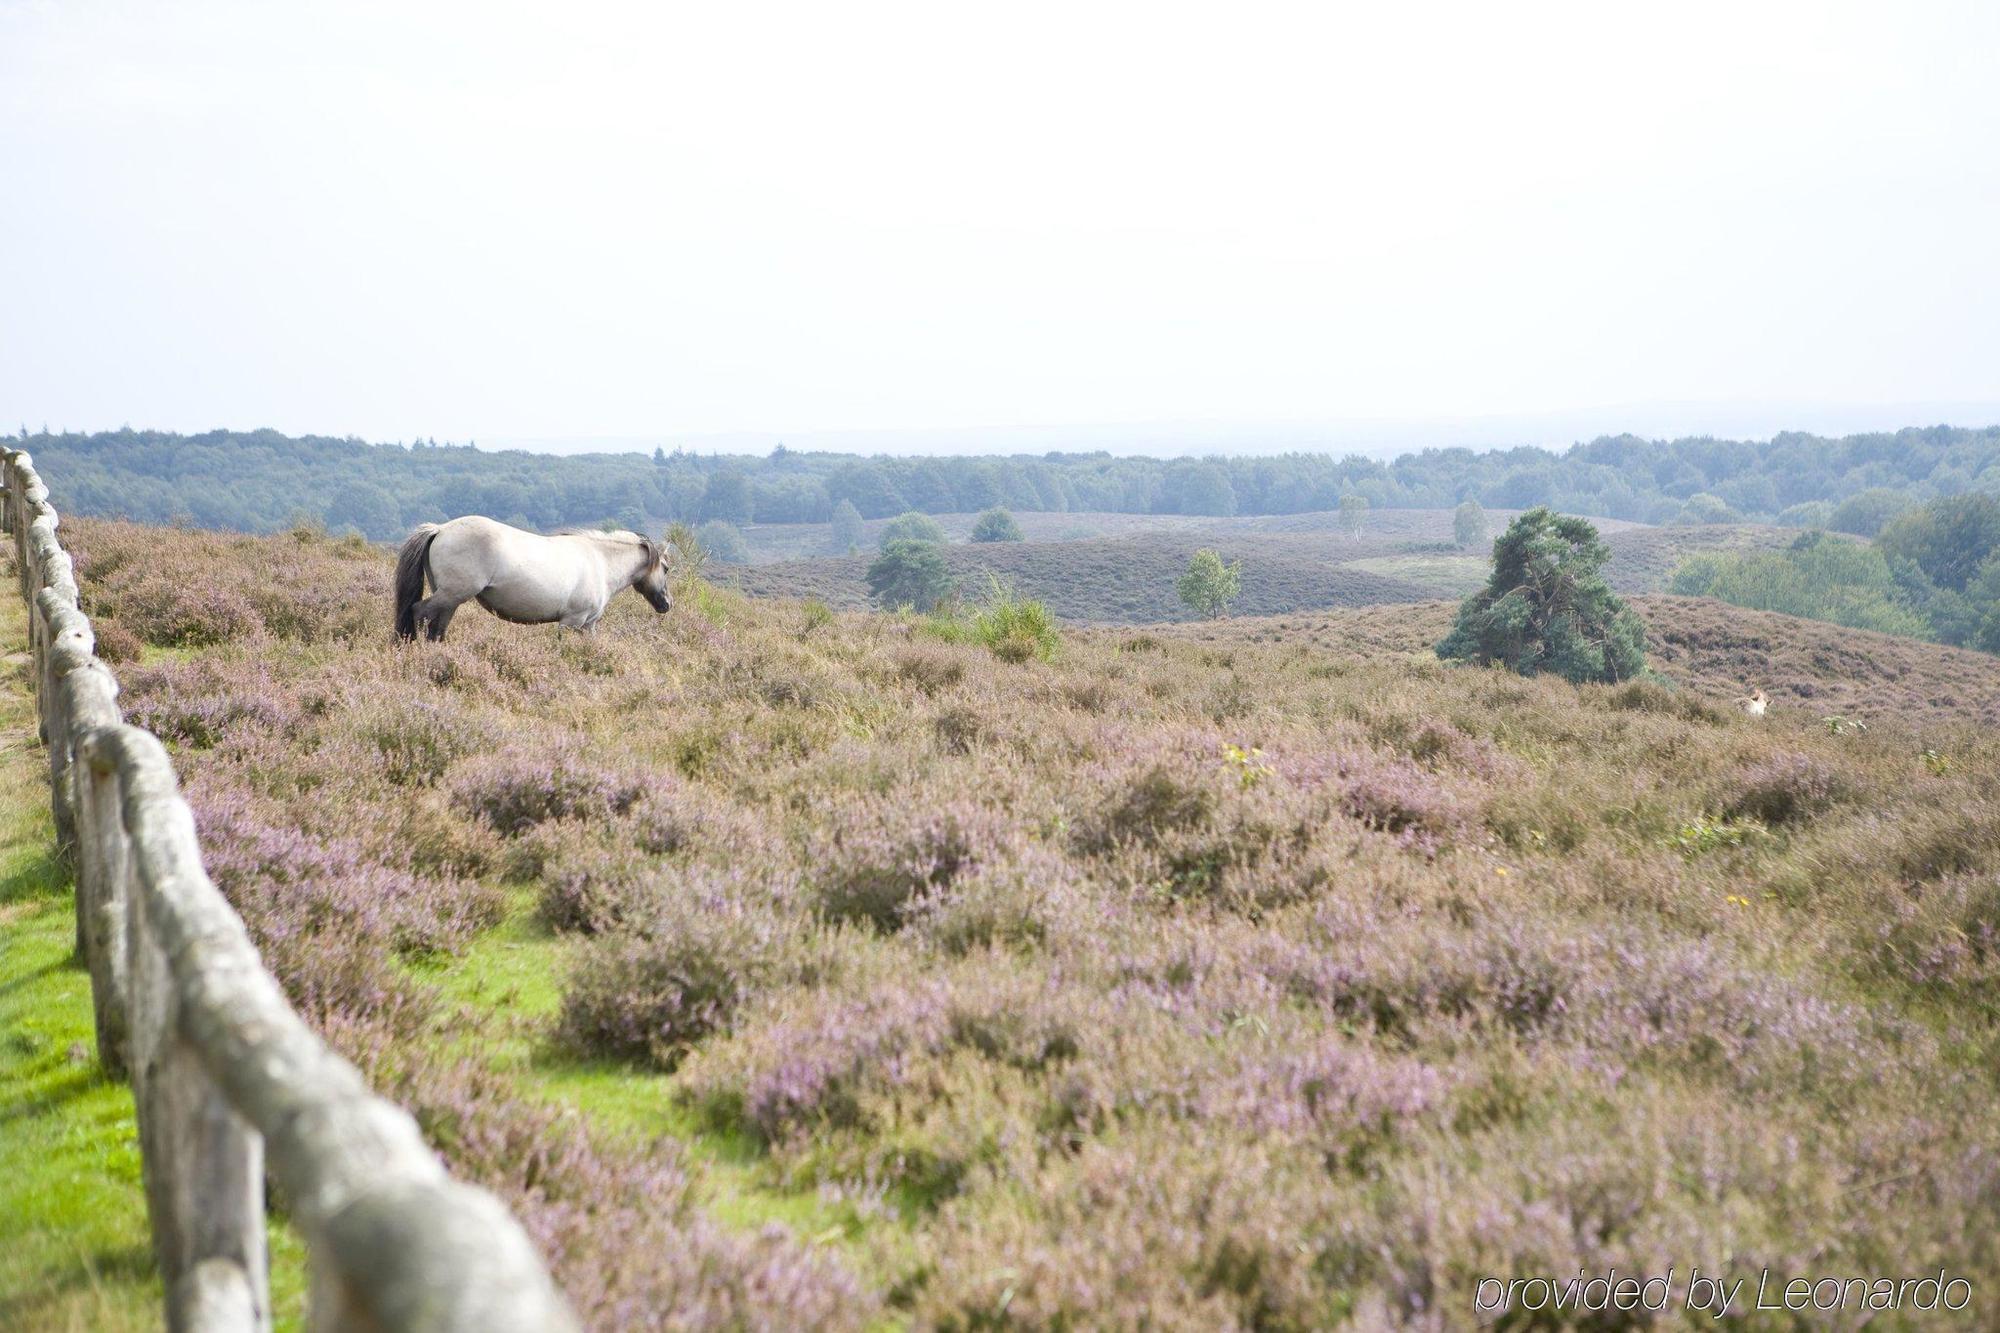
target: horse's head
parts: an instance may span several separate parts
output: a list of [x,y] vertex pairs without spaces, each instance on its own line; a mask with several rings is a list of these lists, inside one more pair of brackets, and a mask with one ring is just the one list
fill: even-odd
[[670,611],[671,601],[669,594],[664,544],[641,537],[646,560],[641,573],[633,585],[646,599],[657,613]]

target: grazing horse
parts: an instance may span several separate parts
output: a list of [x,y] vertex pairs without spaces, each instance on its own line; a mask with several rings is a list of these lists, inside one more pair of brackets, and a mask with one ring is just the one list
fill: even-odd
[[[658,613],[670,610],[663,544],[628,531],[588,531],[542,536],[479,516],[464,516],[439,524],[418,526],[401,546],[395,573],[395,632],[401,639],[413,639],[422,624],[428,639],[441,641],[457,608],[472,598],[501,619],[524,625],[555,622],[580,631],[590,631],[601,617],[611,596],[627,586],[636,587]],[[427,576],[433,593],[423,596]]]
[[1768,698],[1762,688],[1757,688],[1749,695],[1736,698],[1733,703],[1737,707],[1751,717],[1761,717],[1765,714],[1768,704]]

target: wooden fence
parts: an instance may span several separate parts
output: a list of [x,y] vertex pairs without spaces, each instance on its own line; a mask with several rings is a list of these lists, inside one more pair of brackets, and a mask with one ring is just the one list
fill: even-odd
[[279,1186],[308,1254],[312,1330],[476,1330],[480,1333],[575,1329],[575,1320],[520,1226],[490,1193],[450,1179],[407,1112],[371,1093],[356,1069],[331,1051],[291,1008],[260,959],[241,921],[205,874],[192,818],[165,750],[155,736],[121,722],[115,678],[100,660],[48,494],[25,451],[0,452],[0,521],[10,535],[31,625],[33,665],[58,841],[74,872],[78,948],[90,974],[100,1061],[133,1084],[150,1224],[172,1330],[251,1332],[270,1328],[264,1208],[265,1173]]

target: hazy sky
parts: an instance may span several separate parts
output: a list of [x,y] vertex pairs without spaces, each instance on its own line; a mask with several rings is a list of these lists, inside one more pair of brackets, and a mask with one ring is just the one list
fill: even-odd
[[2000,402],[2000,4],[1164,4],[561,4],[0,3],[0,422],[66,427],[250,428],[481,440],[1121,423],[1281,423],[1621,412],[1648,403],[1744,406]]

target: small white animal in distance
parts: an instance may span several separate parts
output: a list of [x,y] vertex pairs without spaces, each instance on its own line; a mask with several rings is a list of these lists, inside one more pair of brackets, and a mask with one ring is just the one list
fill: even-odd
[[1759,688],[1752,691],[1751,695],[1739,697],[1733,700],[1734,705],[1751,717],[1760,717],[1765,714],[1769,699],[1763,690]]

